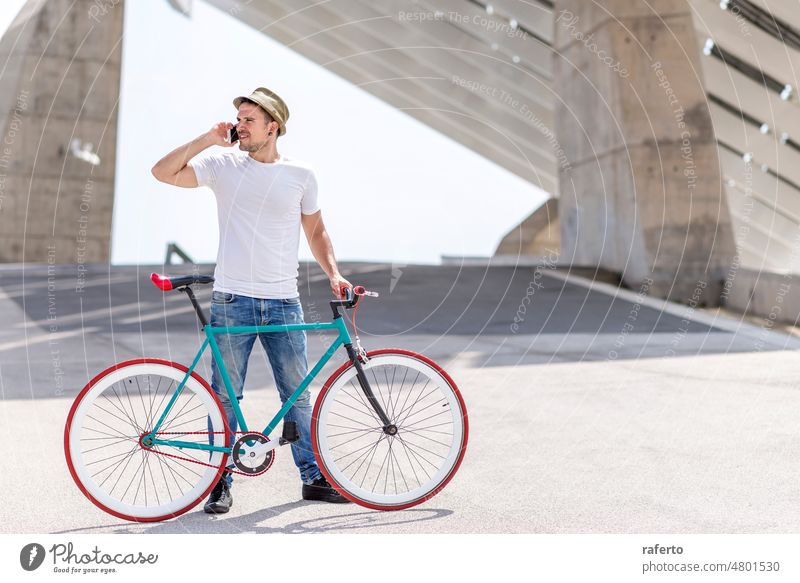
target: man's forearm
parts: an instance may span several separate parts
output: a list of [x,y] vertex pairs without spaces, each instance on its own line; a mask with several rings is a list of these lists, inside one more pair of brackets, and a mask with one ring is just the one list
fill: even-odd
[[194,157],[201,152],[214,144],[213,139],[207,134],[203,134],[190,142],[177,148],[158,161],[152,170],[153,176],[166,178],[177,175],[187,164]]
[[323,231],[312,238],[310,242],[310,247],[313,255],[323,270],[329,278],[339,275],[338,268],[331,241],[326,231]]

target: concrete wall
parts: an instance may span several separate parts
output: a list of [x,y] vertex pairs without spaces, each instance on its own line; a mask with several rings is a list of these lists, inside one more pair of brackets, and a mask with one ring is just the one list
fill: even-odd
[[738,267],[733,265],[725,282],[723,294],[723,305],[735,311],[765,318],[767,322],[767,327],[771,327],[776,323],[786,323],[797,326],[800,321],[800,295],[797,291],[800,287],[800,275],[789,272],[782,273],[768,272]]
[[517,226],[504,236],[494,253],[494,257],[507,257],[512,258],[523,256],[539,256],[558,255],[560,248],[560,229],[558,219],[558,199],[552,198],[547,201]]
[[570,168],[560,171],[561,262],[597,266],[621,273],[624,283],[634,289],[651,280],[650,293],[673,300],[713,305],[718,303],[722,281],[735,251],[728,209],[720,175],[718,156],[699,66],[700,51],[695,37],[691,11],[685,0],[654,0],[647,3],[636,0],[560,0],[556,3],[554,87],[560,100],[556,112],[558,138],[568,156]]
[[[1,79],[0,126],[3,132],[0,153],[0,262],[104,263],[109,258],[116,148],[117,109],[119,92],[124,2],[118,0],[99,3],[92,0],[30,0],[0,42],[0,62],[7,64]],[[91,151],[99,155],[101,163],[95,166],[71,154],[70,145],[73,138],[92,145]]]

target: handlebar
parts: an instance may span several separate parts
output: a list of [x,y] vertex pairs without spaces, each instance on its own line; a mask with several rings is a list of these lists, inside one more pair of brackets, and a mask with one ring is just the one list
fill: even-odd
[[352,288],[344,286],[341,289],[343,299],[337,300],[333,300],[329,302],[335,318],[340,317],[339,308],[351,309],[356,307],[362,296],[367,296],[378,297],[379,293],[366,290],[363,286],[359,285]]

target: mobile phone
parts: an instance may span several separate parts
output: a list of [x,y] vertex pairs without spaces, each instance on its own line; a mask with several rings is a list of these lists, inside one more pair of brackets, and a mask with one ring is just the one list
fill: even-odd
[[237,130],[235,125],[230,129],[228,131],[228,143],[232,144],[239,140],[239,138]]

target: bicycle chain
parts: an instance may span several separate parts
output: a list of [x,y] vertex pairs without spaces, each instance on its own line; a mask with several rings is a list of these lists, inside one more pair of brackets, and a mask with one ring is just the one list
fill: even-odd
[[[198,460],[184,457],[160,451],[150,448],[143,448],[153,453],[186,461],[213,468],[218,468],[218,465],[209,464]],[[224,434],[227,432],[201,432],[157,432],[156,435],[197,435]],[[272,464],[264,470],[256,474],[242,472],[238,470],[225,467],[224,471],[228,473],[237,474],[249,477],[254,477],[262,475],[270,468]],[[258,433],[252,431],[237,431],[232,434],[239,434]],[[275,456],[275,450],[272,450],[272,455]]]

